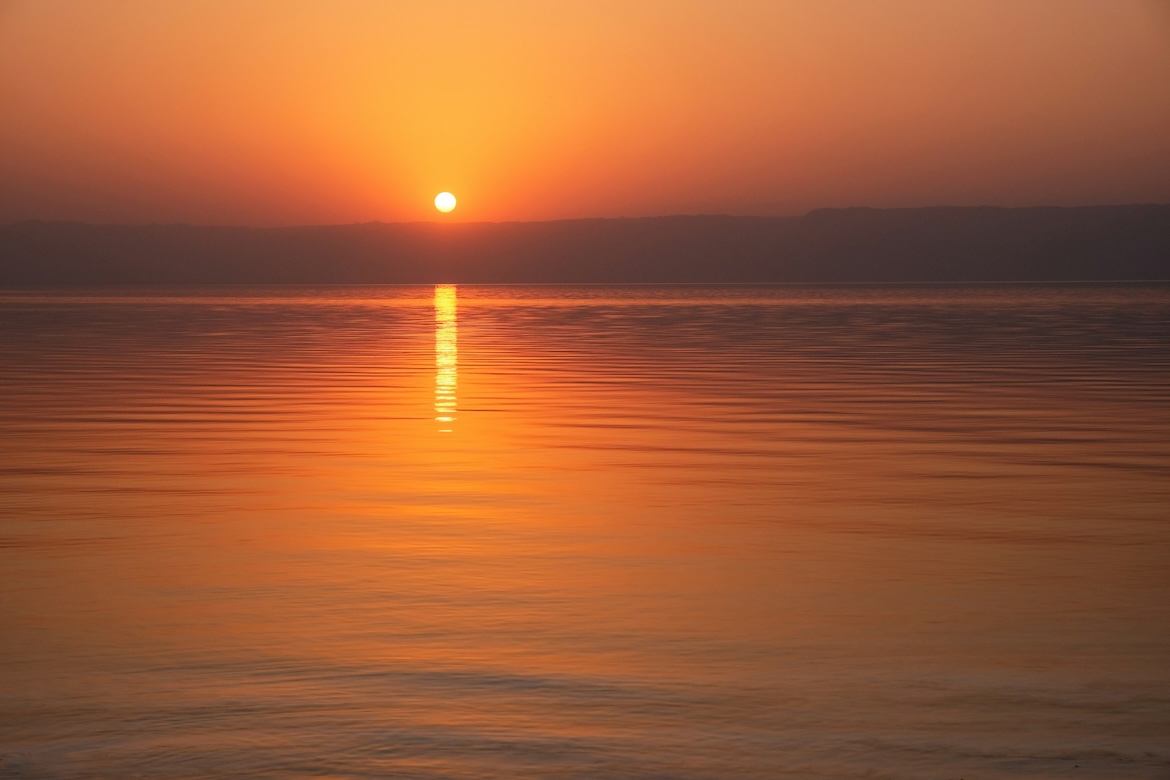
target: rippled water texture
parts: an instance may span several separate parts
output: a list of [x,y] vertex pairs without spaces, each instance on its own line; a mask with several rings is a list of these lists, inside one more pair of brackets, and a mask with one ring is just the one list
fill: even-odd
[[666,287],[300,288],[2,295],[0,433],[0,778],[914,778],[1168,778],[1170,761],[1170,286],[897,288]]

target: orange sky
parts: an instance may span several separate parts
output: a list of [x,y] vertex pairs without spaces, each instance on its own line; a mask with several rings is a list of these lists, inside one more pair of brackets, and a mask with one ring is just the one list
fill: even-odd
[[[822,206],[1014,205],[1170,202],[1170,4],[1164,0],[580,0],[394,2],[384,0],[0,0],[0,223],[29,218],[268,225],[433,219],[512,220],[698,213],[792,215]],[[430,201],[439,190],[452,190],[461,202],[451,216],[438,215]]]

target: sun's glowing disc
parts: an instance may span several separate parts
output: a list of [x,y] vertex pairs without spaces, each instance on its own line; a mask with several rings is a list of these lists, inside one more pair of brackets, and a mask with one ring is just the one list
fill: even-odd
[[441,192],[434,198],[434,204],[437,210],[446,213],[452,211],[456,205],[456,199],[454,195],[449,192]]

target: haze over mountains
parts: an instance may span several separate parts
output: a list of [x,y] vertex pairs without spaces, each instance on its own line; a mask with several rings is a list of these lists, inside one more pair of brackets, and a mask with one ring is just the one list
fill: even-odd
[[497,223],[385,223],[283,228],[211,227],[183,225],[98,225],[64,222],[24,222],[0,227],[0,286],[455,283],[790,282],[946,282],[1170,279],[1170,204],[1065,208],[1024,208],[821,209],[797,218],[698,216]]

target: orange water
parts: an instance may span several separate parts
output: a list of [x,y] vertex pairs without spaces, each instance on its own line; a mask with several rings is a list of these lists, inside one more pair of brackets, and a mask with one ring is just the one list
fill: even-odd
[[1165,778],[1170,766],[1170,286],[991,286],[985,287],[440,287],[20,292],[0,294],[0,778],[1045,778]]

